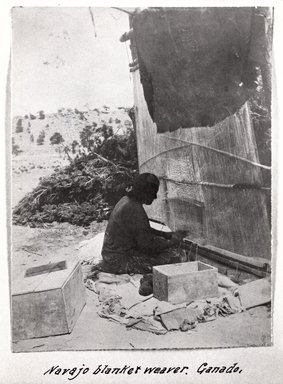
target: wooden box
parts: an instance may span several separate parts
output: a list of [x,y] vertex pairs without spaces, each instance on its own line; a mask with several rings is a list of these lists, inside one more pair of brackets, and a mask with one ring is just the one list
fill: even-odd
[[29,276],[23,272],[12,285],[12,297],[11,301],[12,309],[12,334],[13,340],[27,339],[48,336],[64,334],[71,332],[86,302],[86,296],[80,263],[76,260],[67,260],[65,269]]
[[218,296],[217,269],[204,263],[197,261],[189,262],[174,264],[157,266],[153,267],[153,293],[156,298],[162,301],[167,301],[173,304],[188,302],[195,300]]

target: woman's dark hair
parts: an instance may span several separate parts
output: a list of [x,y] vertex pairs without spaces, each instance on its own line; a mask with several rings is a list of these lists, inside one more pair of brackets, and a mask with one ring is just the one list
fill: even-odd
[[143,201],[145,196],[149,195],[147,194],[157,193],[157,192],[159,188],[159,181],[157,177],[153,174],[149,173],[142,173],[135,179],[133,183],[132,188],[127,194],[128,197],[134,197],[141,201]]

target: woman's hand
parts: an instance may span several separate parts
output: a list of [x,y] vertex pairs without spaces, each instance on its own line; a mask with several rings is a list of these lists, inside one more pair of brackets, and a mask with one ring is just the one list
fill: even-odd
[[172,235],[171,240],[175,242],[176,244],[181,242],[183,239],[183,238],[187,236],[187,232],[185,231],[175,231],[177,232],[173,232]]

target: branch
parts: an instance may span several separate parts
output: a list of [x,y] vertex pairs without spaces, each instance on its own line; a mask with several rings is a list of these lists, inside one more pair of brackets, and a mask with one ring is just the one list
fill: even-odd
[[134,13],[126,10],[122,8],[116,7],[112,7],[110,8],[115,9],[128,14],[130,15],[134,15]]

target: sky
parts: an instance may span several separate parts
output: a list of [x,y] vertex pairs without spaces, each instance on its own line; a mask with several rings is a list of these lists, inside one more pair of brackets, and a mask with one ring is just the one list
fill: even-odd
[[35,113],[40,110],[47,112],[55,112],[60,108],[78,108],[88,104],[94,107],[105,105],[112,107],[133,106],[133,88],[128,65],[131,57],[128,43],[122,43],[118,40],[122,34],[129,30],[129,22],[127,14],[111,8],[91,8],[94,18],[94,26],[88,7],[15,7],[12,11],[12,69],[11,73],[12,115],[20,115],[30,113]]

